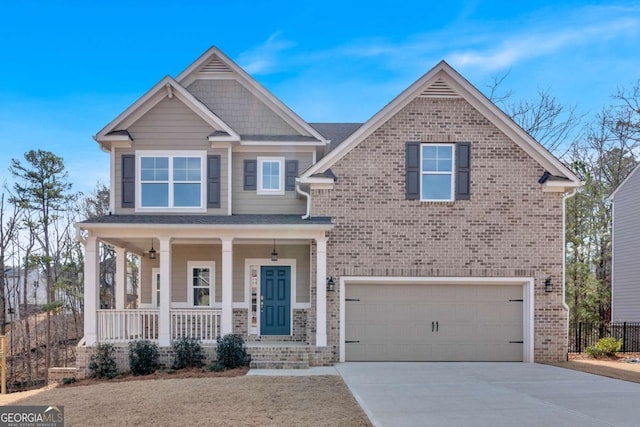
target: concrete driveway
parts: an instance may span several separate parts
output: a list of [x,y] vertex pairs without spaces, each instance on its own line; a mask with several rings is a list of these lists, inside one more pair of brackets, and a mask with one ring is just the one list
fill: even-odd
[[525,363],[401,363],[349,362],[336,365],[345,382],[375,426],[492,426],[537,426],[640,426],[640,384],[622,381],[545,365]]

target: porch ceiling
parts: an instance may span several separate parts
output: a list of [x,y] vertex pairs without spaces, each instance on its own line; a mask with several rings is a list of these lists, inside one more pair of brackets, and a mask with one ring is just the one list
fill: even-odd
[[330,217],[320,217],[304,220],[298,215],[240,215],[224,216],[202,215],[110,215],[93,218],[76,224],[78,229],[88,231],[103,241],[114,246],[124,248],[133,253],[142,254],[150,249],[152,238],[155,245],[159,244],[157,237],[171,237],[173,243],[209,243],[226,239],[232,239],[239,244],[242,240],[261,239],[295,240],[304,239],[308,240],[324,237],[325,232],[334,227]]

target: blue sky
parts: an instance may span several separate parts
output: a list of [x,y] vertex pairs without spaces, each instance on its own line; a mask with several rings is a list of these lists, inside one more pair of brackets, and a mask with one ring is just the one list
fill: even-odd
[[640,79],[640,5],[636,2],[539,1],[535,2],[448,1],[444,2],[416,1],[389,3],[331,1],[315,2],[127,1],[0,1],[0,148],[0,182],[10,179],[6,170],[12,158],[21,158],[26,150],[42,148],[63,156],[76,190],[91,191],[97,180],[108,181],[108,155],[100,151],[92,136],[168,73],[175,77],[211,45],[216,45],[307,121],[363,122],[443,58],[483,91],[495,75],[509,72],[502,88],[514,91],[513,100],[532,98],[538,88],[548,88],[562,104],[577,105],[579,111],[592,116],[611,102],[611,93]]

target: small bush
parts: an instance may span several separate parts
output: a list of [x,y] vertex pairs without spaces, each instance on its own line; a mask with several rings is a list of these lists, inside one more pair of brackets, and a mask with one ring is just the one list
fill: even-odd
[[611,337],[601,339],[593,346],[587,347],[586,351],[590,356],[594,358],[611,357],[615,356],[617,352],[621,350],[622,344],[622,340]]
[[211,372],[221,372],[225,370],[225,368],[221,365],[216,362],[207,366],[206,369]]
[[244,341],[240,335],[234,334],[228,334],[222,337],[218,337],[217,344],[217,365],[219,365],[225,369],[233,369],[247,364],[248,360],[246,350],[244,345]]
[[115,358],[115,349],[113,345],[109,344],[99,344],[96,348],[95,352],[90,357],[89,369],[91,377],[112,379],[118,375],[117,366]]
[[201,368],[204,364],[205,356],[202,347],[197,339],[189,338],[185,337],[174,341],[172,346],[175,353],[175,356],[172,367],[175,369],[194,368]]
[[64,377],[66,378],[62,378],[62,382],[64,385],[68,385],[72,384],[76,382],[76,378],[74,377]]
[[159,367],[159,354],[157,345],[151,341],[143,340],[139,340],[129,343],[129,361],[130,369],[133,375],[149,375],[156,371]]

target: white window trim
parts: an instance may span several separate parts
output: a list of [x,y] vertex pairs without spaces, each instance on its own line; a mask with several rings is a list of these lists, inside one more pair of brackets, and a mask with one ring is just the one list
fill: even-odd
[[[206,212],[206,187],[207,183],[206,176],[206,151],[186,150],[139,150],[135,151],[136,161],[135,185],[136,197],[136,212],[144,212],[148,213],[159,212]],[[141,159],[144,157],[170,157],[169,166],[168,195],[169,207],[142,207],[142,200]],[[173,157],[196,157],[200,158],[201,171],[200,186],[200,206],[196,207],[173,207],[173,189],[174,185],[173,176]]]
[[[215,301],[216,288],[215,261],[188,261],[187,264],[188,296],[188,306],[191,308],[213,308],[216,306]],[[193,289],[193,268],[209,268],[211,273],[210,276],[211,280],[209,306],[194,306]]]
[[[251,327],[251,287],[250,283],[251,277],[251,267],[256,266],[260,267],[267,266],[289,266],[291,276],[290,280],[291,284],[290,300],[290,335],[293,335],[293,325],[294,321],[293,314],[293,309],[309,308],[311,304],[303,303],[296,303],[296,277],[296,264],[297,260],[295,258],[289,259],[280,259],[277,261],[272,261],[268,258],[262,259],[251,259],[247,258],[245,261],[245,302],[247,309],[247,333],[250,335],[260,335],[260,331],[261,325],[259,312],[257,318],[257,325],[255,329]],[[261,277],[259,277],[257,293],[257,301],[260,302],[261,292]]]
[[[285,195],[285,157],[257,157],[257,194],[262,195]],[[277,190],[263,189],[263,183],[262,178],[263,164],[265,162],[278,162],[280,166],[279,188]]]
[[[455,144],[451,143],[422,143],[420,146],[420,169],[419,182],[420,200],[426,202],[451,202],[455,200],[455,190],[456,152]],[[423,151],[425,147],[433,147],[436,146],[447,146],[452,148],[452,172],[423,172]],[[451,175],[451,190],[449,199],[423,199],[422,196],[423,192],[422,185],[422,178],[424,174],[433,175]]]

